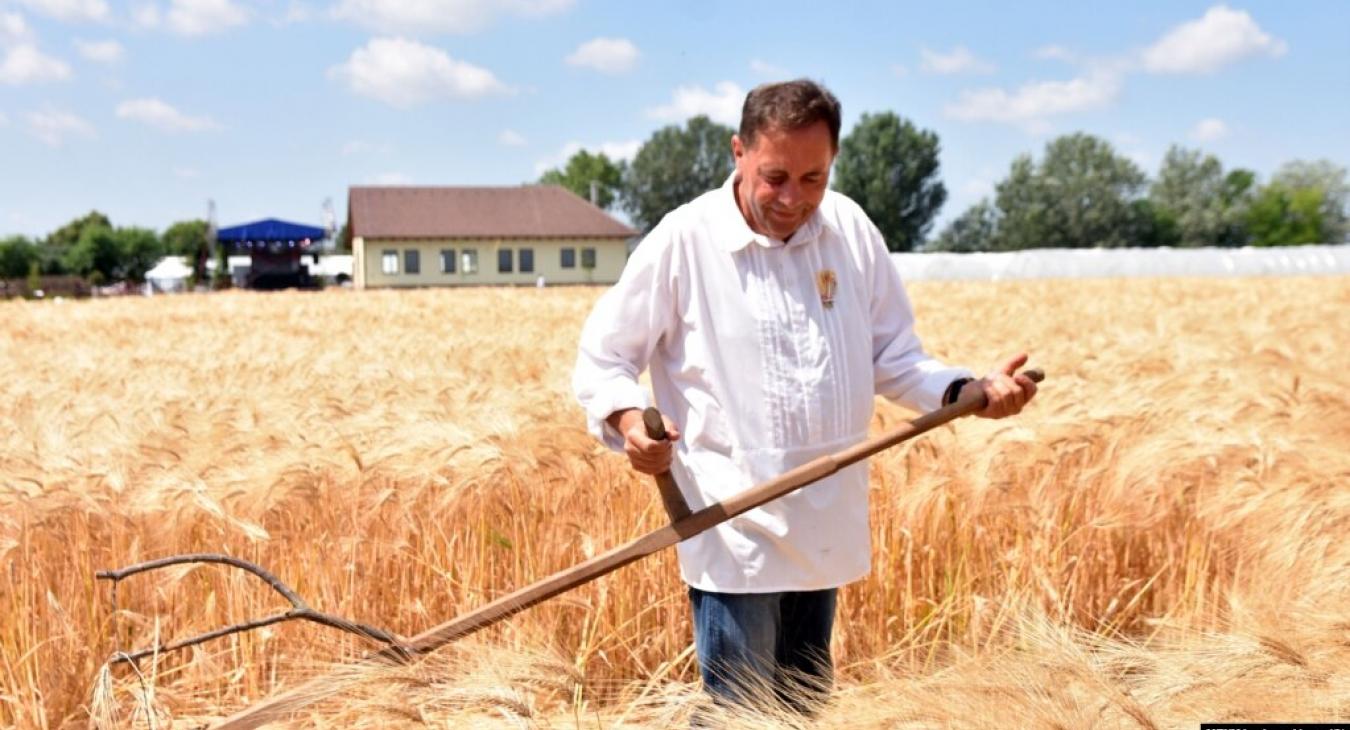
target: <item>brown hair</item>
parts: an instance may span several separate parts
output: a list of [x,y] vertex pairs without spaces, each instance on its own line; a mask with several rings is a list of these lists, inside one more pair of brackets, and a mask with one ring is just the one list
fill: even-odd
[[841,123],[841,108],[837,98],[822,85],[807,79],[798,79],[793,81],[763,84],[750,91],[745,100],[738,134],[745,147],[754,147],[756,134],[762,130],[773,128],[791,131],[803,128],[822,121],[826,123],[830,132],[833,148],[837,150]]

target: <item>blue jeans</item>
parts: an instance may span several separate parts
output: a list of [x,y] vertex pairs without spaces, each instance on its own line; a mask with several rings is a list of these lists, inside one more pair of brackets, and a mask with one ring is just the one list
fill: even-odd
[[709,592],[690,587],[696,647],[704,686],[715,701],[742,704],[758,704],[775,701],[796,712],[809,714],[828,697],[833,678],[830,643],[838,589],[812,591],[740,594]]

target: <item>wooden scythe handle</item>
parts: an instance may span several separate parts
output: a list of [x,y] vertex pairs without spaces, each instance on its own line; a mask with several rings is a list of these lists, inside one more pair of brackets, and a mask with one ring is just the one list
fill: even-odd
[[[655,476],[665,509],[672,524],[676,523],[690,515],[690,509],[671,473],[667,470]],[[654,407],[649,407],[643,411],[643,421],[648,437],[654,440],[663,441],[668,438],[660,411]]]
[[[832,474],[845,467],[958,418],[981,411],[988,405],[982,389],[963,389],[959,400],[837,453],[825,455],[638,538],[536,582],[405,640],[404,647],[422,655],[543,601],[584,584]],[[317,676],[299,686],[244,709],[214,725],[215,730],[246,730],[293,715],[298,709],[342,690],[342,681]],[[407,659],[389,648],[364,656],[366,662],[403,662]],[[1035,383],[1044,379],[1044,372],[1036,368],[1023,371]]]

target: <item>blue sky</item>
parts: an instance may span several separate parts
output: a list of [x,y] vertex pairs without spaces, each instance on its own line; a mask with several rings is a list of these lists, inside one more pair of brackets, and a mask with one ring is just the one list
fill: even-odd
[[341,220],[348,184],[514,184],[531,181],[578,146],[627,157],[656,129],[701,112],[734,126],[745,91],[764,81],[804,76],[824,81],[844,103],[846,132],[863,112],[894,111],[939,134],[948,200],[939,221],[948,220],[991,191],[1017,153],[1038,153],[1053,135],[1080,130],[1103,136],[1152,175],[1170,143],[1199,148],[1267,177],[1286,160],[1326,158],[1350,166],[1350,3],[1339,0],[1298,2],[980,3],[623,2],[564,0],[0,0],[0,234],[42,235],[93,208],[109,214],[115,224],[162,228],[176,220],[204,216],[210,198],[222,226],[270,216],[320,224],[323,200],[330,197]]

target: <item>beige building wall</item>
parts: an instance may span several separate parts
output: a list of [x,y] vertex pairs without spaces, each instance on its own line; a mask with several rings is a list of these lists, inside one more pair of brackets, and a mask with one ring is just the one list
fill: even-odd
[[[569,284],[612,284],[618,280],[627,258],[627,244],[625,239],[562,239],[386,240],[355,238],[353,244],[354,250],[362,252],[353,258],[355,287],[414,287],[470,285],[535,285],[539,277],[543,277],[548,285]],[[505,248],[511,251],[511,272],[498,272],[499,252]],[[454,250],[455,272],[442,272],[442,250]],[[521,272],[521,248],[533,251],[533,272]],[[408,251],[417,251],[420,272],[413,274],[406,271]],[[595,267],[590,269],[583,267],[583,249],[595,249]],[[562,249],[573,250],[573,267],[566,269],[562,267]],[[392,274],[385,271],[385,253],[393,251],[397,255]],[[465,256],[471,250],[476,257],[476,271],[465,270]]]

